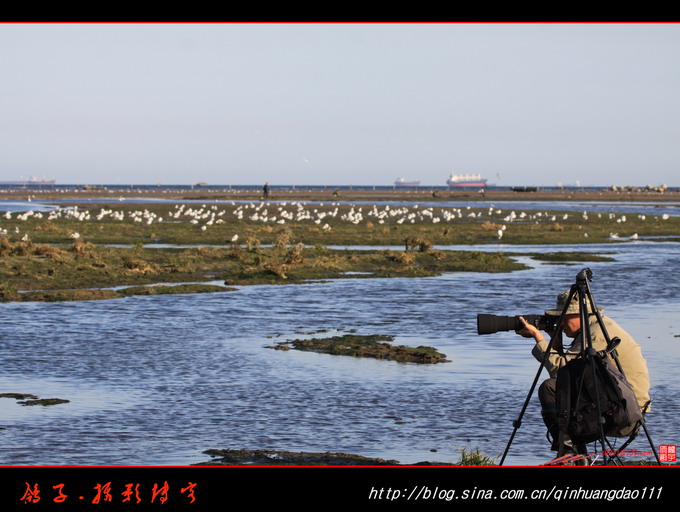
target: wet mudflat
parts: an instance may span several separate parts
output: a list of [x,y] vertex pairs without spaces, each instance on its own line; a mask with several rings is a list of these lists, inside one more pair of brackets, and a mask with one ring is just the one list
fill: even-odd
[[[676,240],[680,233],[680,217],[654,211],[641,214],[507,209],[496,207],[449,207],[408,204],[359,205],[334,203],[260,202],[209,204],[168,203],[107,205],[65,205],[55,208],[26,202],[21,209],[7,210],[0,218],[0,295],[4,301],[77,300],[114,298],[131,293],[156,293],[226,291],[222,289],[194,285],[188,288],[131,288],[126,292],[110,288],[222,281],[224,285],[301,283],[310,280],[362,275],[372,277],[424,277],[459,271],[505,272],[523,267],[502,251],[451,250],[451,245],[499,245],[555,244],[556,249],[566,244],[622,243],[638,240]],[[550,257],[559,261],[587,261],[604,256],[560,253]],[[355,249],[333,249],[345,245]]]

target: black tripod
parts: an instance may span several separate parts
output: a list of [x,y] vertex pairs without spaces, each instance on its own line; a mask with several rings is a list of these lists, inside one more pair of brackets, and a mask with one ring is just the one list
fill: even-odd
[[[592,336],[588,319],[588,304],[590,304],[590,310],[595,316],[607,343],[606,353],[612,356],[619,370],[623,375],[623,370],[617,356],[616,345],[621,341],[617,338],[610,339],[602,318],[593,298],[588,282],[592,280],[592,270],[585,268],[577,275],[575,284],[572,285],[568,298],[557,322],[555,331],[552,335],[549,345],[544,354],[537,373],[518,417],[513,423],[514,429],[499,464],[502,466],[517,431],[521,427],[521,422],[537,383],[541,372],[549,355],[562,335],[562,322],[575,295],[577,296],[582,329],[581,334],[581,358],[594,358],[598,354],[592,345]],[[597,406],[597,412],[599,419],[599,439],[602,449],[604,464],[608,464],[608,453],[614,454],[610,457],[615,458],[621,463],[605,435],[604,426],[604,420],[600,406],[600,401],[598,393],[603,392],[595,387],[595,402]],[[659,458],[646,426],[643,415],[640,424],[645,433],[657,461],[660,465]],[[589,364],[590,368],[595,372],[595,364]],[[610,451],[606,450],[606,445],[610,446]],[[628,442],[632,441],[634,434]],[[593,378],[594,383],[598,380]]]

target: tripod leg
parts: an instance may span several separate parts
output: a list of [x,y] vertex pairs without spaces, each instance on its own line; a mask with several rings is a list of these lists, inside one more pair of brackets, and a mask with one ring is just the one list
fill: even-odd
[[[583,286],[585,292],[586,292],[592,308],[592,312],[595,314],[597,321],[601,328],[603,334],[608,345],[612,343],[599,310],[596,305],[591,291],[586,279],[583,279]],[[660,464],[660,460],[643,418],[641,425],[650,444],[652,450],[658,463]],[[614,350],[611,354],[619,371],[626,377],[618,357],[616,350]],[[585,301],[583,303],[585,306]]]
[[642,427],[648,440],[650,444],[650,446],[655,456],[655,458],[658,464],[661,465],[661,462],[652,440],[647,428],[645,421],[643,419],[642,423]]
[[[624,449],[620,448],[617,450],[612,446],[608,439],[605,438],[610,450],[611,454],[610,460],[614,460],[618,461],[619,465],[623,466],[624,465],[620,458],[619,459],[618,453],[622,451]],[[607,452],[603,452],[603,458],[605,458],[605,464],[606,466],[606,462]]]
[[541,365],[532,384],[531,388],[526,398],[522,408],[518,417],[513,423],[514,428],[500,461],[498,466],[502,466],[515,436],[517,431],[521,425],[521,421],[528,406],[529,402],[534,390],[542,369],[542,365]]
[[[594,360],[597,354],[592,344],[592,336],[588,319],[588,301],[595,309],[595,304],[587,282],[588,278],[583,276],[587,276],[587,272],[582,272],[577,279],[579,289],[578,294],[579,312],[581,320],[581,333],[582,341],[581,348],[583,356],[590,360],[590,370],[587,369],[583,371],[591,371],[592,375],[592,382],[595,383],[594,392],[594,398],[597,409],[597,413],[599,420],[599,430],[601,446],[604,454],[606,448],[606,439],[603,425],[604,419],[601,408],[600,395],[603,391],[599,389],[597,384],[596,371]],[[604,462],[607,466],[607,458],[604,456]],[[607,334],[605,338],[609,339]]]
[[538,370],[534,379],[532,385],[517,419],[513,423],[514,428],[500,461],[498,466],[502,466],[518,429],[521,425],[521,421],[527,409],[531,396],[532,396],[542,370],[553,348],[556,344],[562,333],[562,321],[565,316],[570,302],[576,291],[576,287],[574,284],[570,290],[570,294],[557,323],[558,327],[552,336],[549,344],[544,354]]

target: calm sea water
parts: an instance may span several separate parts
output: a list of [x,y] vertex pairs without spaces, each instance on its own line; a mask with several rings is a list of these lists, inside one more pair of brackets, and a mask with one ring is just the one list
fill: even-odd
[[[486,246],[481,249],[514,252],[577,250],[614,253],[615,262],[549,266],[523,258],[533,268],[507,274],[454,273],[432,278],[350,279],[290,286],[249,286],[227,293],[138,297],[113,300],[64,303],[2,303],[0,328],[1,392],[33,393],[43,398],[64,398],[71,402],[50,407],[18,405],[13,399],[0,399],[1,465],[184,465],[210,460],[203,450],[232,448],[346,452],[410,463],[426,460],[456,462],[462,448],[476,449],[495,457],[503,452],[539,365],[530,354],[532,342],[509,332],[480,337],[476,333],[477,313],[508,315],[538,313],[554,306],[556,295],[571,285],[584,265],[593,270],[592,290],[597,303],[637,339],[649,364],[655,408],[649,416],[649,430],[655,444],[680,444],[677,366],[680,356],[680,254],[677,243],[638,242],[613,246],[551,247]],[[395,335],[395,344],[433,346],[448,356],[450,364],[422,365],[270,349],[266,346],[288,339],[350,332]],[[552,457],[534,396],[504,464],[541,464]],[[641,436],[630,449],[649,450],[649,442]]]

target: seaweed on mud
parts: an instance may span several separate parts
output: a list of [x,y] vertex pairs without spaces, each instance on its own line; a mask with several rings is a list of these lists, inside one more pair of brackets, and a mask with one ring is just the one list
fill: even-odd
[[182,285],[161,285],[139,286],[130,287],[120,290],[119,293],[125,296],[138,295],[150,295],[173,294],[202,293],[210,293],[230,291],[234,291],[236,289],[223,286],[202,284],[184,284]]
[[576,262],[611,262],[616,260],[609,256],[604,256],[590,253],[580,252],[555,252],[557,253],[532,254],[531,257],[536,260],[543,261],[554,264]]
[[391,360],[401,362],[408,362],[424,364],[432,364],[450,362],[444,354],[440,353],[433,348],[425,346],[411,347],[401,345],[395,346],[388,343],[394,340],[394,336],[380,335],[348,335],[325,338],[299,339],[283,341],[274,346],[266,347],[281,350],[288,350],[293,349],[328,354]]
[[11,398],[19,400],[32,399],[38,399],[38,396],[30,394],[16,393],[0,393],[0,398]]
[[29,406],[39,405],[46,406],[56,405],[70,402],[69,400],[56,398],[47,398],[45,399],[26,400],[17,402],[22,405]]
[[248,465],[253,466],[459,466],[463,465],[472,466],[496,465],[495,459],[481,454],[478,450],[469,453],[464,450],[460,451],[462,457],[457,463],[447,462],[424,461],[408,464],[403,464],[396,460],[367,457],[355,454],[328,452],[294,452],[282,450],[266,450],[258,449],[254,450],[240,449],[210,449],[202,452],[214,458],[209,462],[194,464],[198,466],[208,466],[215,465],[238,466]]
[[35,395],[22,393],[0,393],[0,398],[11,398],[17,400],[17,403],[21,405],[28,406],[38,405],[47,406],[56,405],[70,402],[69,400],[57,398],[46,398],[42,399]]
[[292,466],[304,465],[335,466],[380,465],[397,465],[398,461],[364,457],[350,454],[326,452],[322,453],[281,451],[277,450],[241,450],[229,449],[223,450],[211,449],[202,452],[214,458],[211,462],[202,463],[196,465],[259,465]]

